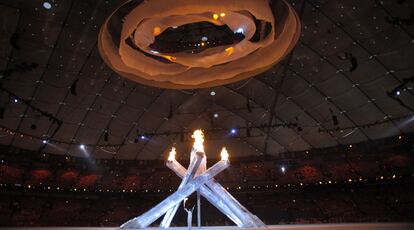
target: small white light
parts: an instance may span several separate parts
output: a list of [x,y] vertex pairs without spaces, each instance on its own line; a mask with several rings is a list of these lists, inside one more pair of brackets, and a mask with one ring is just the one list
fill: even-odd
[[235,33],[245,34],[244,33],[244,29],[242,28],[238,28]]
[[47,140],[43,140],[42,142],[43,144],[47,144]]
[[149,51],[154,54],[159,54],[159,52],[154,50]]
[[219,114],[218,113],[214,113],[213,117],[214,115],[214,118],[218,118],[219,116]]
[[85,149],[85,145],[81,144],[80,147],[81,149]]
[[284,166],[282,166],[281,169],[282,173],[285,173],[286,170]]
[[18,103],[18,99],[14,99],[14,102],[17,103]]
[[232,133],[233,135],[237,133],[237,130],[235,129],[231,129],[230,133],[231,131],[231,135]]
[[143,135],[139,138],[141,138],[141,140],[145,140],[147,138]]
[[398,90],[396,92],[396,96],[400,96],[401,92],[402,91]]
[[216,92],[215,91],[211,91],[210,94],[211,96],[215,96],[216,94]]
[[53,8],[52,7],[51,3],[47,2],[43,2],[43,6],[44,8],[49,10],[49,9]]
[[208,39],[208,37],[204,36],[203,36],[201,40],[204,42],[206,42]]

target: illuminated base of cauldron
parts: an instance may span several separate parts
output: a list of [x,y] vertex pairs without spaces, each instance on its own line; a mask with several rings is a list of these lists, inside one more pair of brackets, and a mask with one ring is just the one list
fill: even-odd
[[[350,224],[323,224],[301,225],[268,225],[266,229],[269,230],[291,230],[295,229],[302,230],[360,230],[407,230],[414,229],[414,223],[352,223]],[[18,227],[14,228],[0,228],[0,229],[4,230],[8,229],[13,230],[21,229],[30,230],[92,230],[96,229],[103,230],[115,230],[120,228],[114,227],[115,228],[94,227],[96,228],[88,227],[45,227],[27,228]],[[203,227],[200,229],[214,230],[229,230],[236,229],[241,230],[236,226],[211,226],[207,227]],[[189,229],[186,227],[172,227],[168,229],[175,230],[181,230]],[[161,228],[147,228],[153,230],[163,229]],[[197,227],[193,227],[192,230],[197,230]]]

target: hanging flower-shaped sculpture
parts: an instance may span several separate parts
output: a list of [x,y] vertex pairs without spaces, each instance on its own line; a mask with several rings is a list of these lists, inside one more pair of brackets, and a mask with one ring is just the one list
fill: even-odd
[[129,79],[140,83],[163,88],[199,88],[216,86],[231,83],[252,77],[266,70],[277,63],[289,53],[297,42],[300,34],[300,21],[294,9],[283,0],[149,0],[145,1],[135,0],[129,0],[123,2],[111,15],[105,22],[99,34],[99,50],[104,61],[117,73]]

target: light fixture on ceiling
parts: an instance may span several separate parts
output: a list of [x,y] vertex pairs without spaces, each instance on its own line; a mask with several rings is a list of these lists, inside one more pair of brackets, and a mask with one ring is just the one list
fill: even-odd
[[238,28],[235,32],[235,33],[244,34],[244,29],[242,28]]
[[216,92],[215,91],[211,91],[210,94],[211,96],[215,96],[216,94]]
[[213,116],[214,118],[218,118],[219,116],[219,114],[218,113],[214,113]]
[[237,134],[237,130],[234,128],[233,127],[230,131],[231,134],[233,135]]
[[159,36],[157,35],[161,34],[161,28],[157,26],[158,27],[154,27],[153,30],[153,35],[155,36]]
[[81,144],[80,147],[80,148],[84,150],[85,149],[85,145]]
[[400,96],[401,95],[401,91],[399,90],[398,89],[395,93],[396,96]]
[[229,57],[234,51],[234,48],[233,47],[229,47],[225,49],[226,52]]
[[52,8],[52,4],[49,2],[45,1],[44,3],[43,1],[43,7],[48,10],[50,10]]

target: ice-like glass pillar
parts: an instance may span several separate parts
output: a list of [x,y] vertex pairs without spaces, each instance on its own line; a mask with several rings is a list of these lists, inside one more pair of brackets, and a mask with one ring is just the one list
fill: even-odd
[[[193,179],[197,171],[199,170],[201,162],[204,160],[205,156],[206,155],[202,152],[198,152],[195,148],[193,148],[191,154],[191,158],[188,170],[186,172],[178,188],[178,190],[182,188],[187,184],[189,180]],[[178,209],[180,204],[178,202],[172,209],[168,210],[163,219],[161,223],[160,227],[165,228],[169,228],[172,221],[172,220],[176,213]]]
[[[178,176],[183,179],[177,191],[168,197],[156,206],[140,216],[130,220],[122,225],[120,229],[142,229],[147,227],[164,214],[165,215],[161,223],[161,227],[168,228],[179,206],[179,203],[194,192],[197,191],[198,195],[202,195],[212,204],[222,212],[239,227],[247,228],[258,227],[265,227],[264,223],[256,216],[251,213],[236,200],[230,193],[214,180],[214,176],[221,172],[229,166],[229,155],[225,147],[221,152],[221,160],[206,171],[206,163],[207,159],[203,147],[204,137],[201,130],[196,130],[193,135],[195,141],[191,153],[189,166],[188,170],[175,160],[175,147],[171,151],[166,165],[175,172]],[[200,217],[198,221],[200,224]]]
[[[199,188],[200,194],[204,197],[213,205],[231,220],[239,227],[243,227],[243,222],[239,218],[235,216],[223,201],[217,196],[207,187],[204,185]],[[169,168],[173,171],[181,178],[185,175],[186,169],[178,162],[174,160],[172,161],[168,161],[166,165]]]
[[140,216],[133,219],[127,222],[120,227],[122,229],[140,229],[148,227],[152,223],[164,214],[170,209],[182,201],[188,196],[198,189],[205,183],[212,178],[225,169],[229,166],[229,161],[222,160],[218,162],[199,176],[195,178],[171,195],[154,207],[145,213]]

